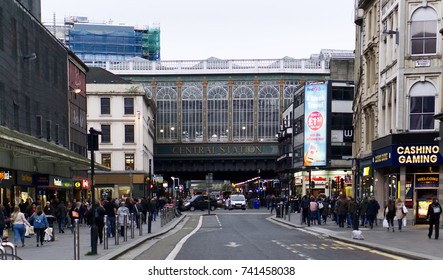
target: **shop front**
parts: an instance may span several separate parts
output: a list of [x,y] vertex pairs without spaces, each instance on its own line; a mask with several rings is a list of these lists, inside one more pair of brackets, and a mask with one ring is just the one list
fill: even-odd
[[13,198],[13,192],[16,181],[15,171],[12,170],[2,169],[0,171],[0,186],[1,196],[0,196],[2,205],[3,204],[7,204],[12,202]]
[[393,145],[374,152],[374,167],[377,174],[376,178],[377,182],[376,189],[379,193],[378,198],[385,204],[388,199],[395,199],[400,198],[408,208],[413,209],[408,213],[414,213],[407,218],[412,219],[414,223],[426,223],[426,217],[428,206],[434,197],[438,197],[441,195],[439,190],[440,170],[439,165],[443,164],[443,159],[440,153],[438,144],[433,143],[431,144],[397,145]]
[[294,178],[296,193],[302,196],[307,195],[317,197],[320,195],[324,195],[328,197],[336,197],[341,194],[345,194],[347,196],[353,196],[353,182],[351,170],[314,170],[308,171],[302,171],[294,173]]
[[[33,181],[33,173],[22,171],[17,171],[17,185],[15,190],[16,196],[20,198],[18,200],[28,201],[28,197],[30,200],[35,201],[36,197],[36,188]],[[17,202],[20,203],[20,201]]]
[[[49,200],[58,198],[61,201],[73,201],[73,183],[72,179],[65,178],[53,176],[50,176],[50,190],[49,192],[50,196],[46,198],[50,199]],[[54,189],[54,192],[52,192],[52,189]]]
[[87,194],[90,189],[90,184],[88,180],[86,179],[73,179],[73,198],[77,201],[83,201],[87,199],[88,198]]

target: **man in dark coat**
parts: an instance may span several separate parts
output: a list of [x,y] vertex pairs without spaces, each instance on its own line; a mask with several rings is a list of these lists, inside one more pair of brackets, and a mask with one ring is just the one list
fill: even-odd
[[435,227],[435,239],[439,239],[439,225],[440,215],[442,211],[442,207],[439,203],[437,198],[433,198],[432,204],[429,205],[427,214],[427,218],[429,221],[429,230],[428,237],[431,238],[433,230],[434,225]]

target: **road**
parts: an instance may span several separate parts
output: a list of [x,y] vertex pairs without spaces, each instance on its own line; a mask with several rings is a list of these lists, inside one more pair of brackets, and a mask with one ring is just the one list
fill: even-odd
[[122,256],[118,259],[157,260],[173,259],[178,260],[308,260],[385,260],[402,258],[376,250],[350,244],[330,239],[304,229],[297,229],[267,220],[268,213],[249,213],[245,211],[230,211],[218,210],[207,216],[205,212],[199,212],[187,213],[188,217],[174,230],[156,240],[152,240],[144,244]]

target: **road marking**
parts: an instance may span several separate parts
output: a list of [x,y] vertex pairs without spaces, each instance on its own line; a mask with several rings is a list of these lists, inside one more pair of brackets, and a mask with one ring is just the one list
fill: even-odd
[[397,260],[406,260],[408,259],[388,253],[387,253],[377,250],[356,245],[354,244],[349,244],[339,241],[335,241],[333,242],[338,243],[341,245],[346,246],[349,248],[354,248],[376,254],[390,258]]
[[181,249],[183,245],[187,240],[188,239],[199,230],[202,225],[203,216],[200,216],[198,224],[196,228],[191,232],[180,240],[174,248],[166,258],[165,260],[174,260],[177,255]]
[[220,221],[218,216],[217,215],[215,216],[220,228],[222,228],[222,225]]
[[225,246],[234,248],[238,247],[243,245],[241,244],[239,244],[235,242],[229,242],[229,244],[223,246]]

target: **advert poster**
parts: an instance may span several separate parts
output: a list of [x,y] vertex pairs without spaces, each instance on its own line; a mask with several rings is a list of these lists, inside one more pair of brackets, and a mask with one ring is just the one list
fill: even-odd
[[304,166],[326,166],[327,160],[326,156],[327,134],[326,125],[327,127],[327,83],[306,83],[305,88],[305,101],[304,105],[305,113],[304,142]]

